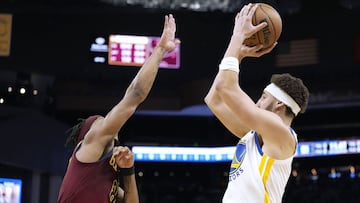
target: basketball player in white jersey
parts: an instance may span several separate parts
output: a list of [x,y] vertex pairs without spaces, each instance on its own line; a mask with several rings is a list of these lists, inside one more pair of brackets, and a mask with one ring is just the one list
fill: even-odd
[[205,98],[205,102],[211,110],[227,129],[240,139],[237,145],[230,169],[228,186],[223,197],[223,203],[259,203],[263,202],[280,203],[291,171],[292,160],[296,152],[297,138],[295,131],[291,128],[292,120],[300,113],[304,113],[308,103],[309,91],[300,79],[287,74],[279,74],[273,75],[269,84],[264,89],[261,97],[256,103],[239,87],[239,64],[244,57],[259,57],[271,51],[276,45],[266,49],[262,49],[262,45],[251,47],[243,45],[244,40],[263,28],[267,24],[252,25],[252,16],[257,8],[252,3],[243,7],[236,17],[233,33],[223,58],[219,66],[219,70],[211,87]]

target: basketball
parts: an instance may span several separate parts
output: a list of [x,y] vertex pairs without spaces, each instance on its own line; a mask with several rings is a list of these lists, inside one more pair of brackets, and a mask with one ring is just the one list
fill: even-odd
[[279,38],[281,34],[282,30],[282,20],[280,15],[275,8],[267,4],[263,3],[258,3],[257,2],[258,6],[252,18],[252,22],[254,26],[262,22],[267,22],[267,26],[244,41],[244,44],[250,46],[255,46],[259,44],[263,44],[263,48],[267,48],[273,45]]

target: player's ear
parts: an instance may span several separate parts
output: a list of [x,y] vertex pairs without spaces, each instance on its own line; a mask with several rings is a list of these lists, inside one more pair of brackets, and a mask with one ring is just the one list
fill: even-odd
[[286,106],[283,102],[279,101],[278,100],[275,104],[275,108],[276,110],[280,110],[282,108],[286,108]]

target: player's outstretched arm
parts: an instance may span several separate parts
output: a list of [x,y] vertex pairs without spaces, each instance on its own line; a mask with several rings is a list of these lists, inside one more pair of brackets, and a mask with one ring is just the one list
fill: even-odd
[[163,31],[160,40],[157,45],[154,49],[151,55],[145,62],[129,85],[123,98],[106,116],[103,123],[104,134],[111,135],[117,135],[118,132],[123,125],[135,111],[138,106],[145,100],[149,93],[152,87],[157,74],[160,63],[162,59],[166,52],[174,50],[180,42],[179,40],[175,38],[176,26],[175,19],[172,14],[170,14],[165,16]]

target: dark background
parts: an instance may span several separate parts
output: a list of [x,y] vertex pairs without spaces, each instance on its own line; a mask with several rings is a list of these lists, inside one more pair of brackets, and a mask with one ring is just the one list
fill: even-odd
[[[25,180],[25,191],[24,202],[30,202],[32,194],[29,190],[34,170],[41,174],[40,202],[47,202],[49,180],[53,176],[63,176],[69,152],[63,147],[66,138],[64,132],[79,118],[94,114],[104,114],[120,100],[138,68],[114,66],[91,63],[90,45],[96,37],[112,34],[127,34],[157,36],[161,34],[164,14],[173,13],[177,23],[177,37],[181,39],[181,66],[179,70],[160,69],[157,79],[147,100],[139,107],[139,111],[128,121],[120,133],[121,141],[129,146],[136,144],[181,146],[213,146],[234,145],[237,141],[204,106],[203,99],[216,73],[231,33],[235,13],[218,11],[198,12],[185,9],[176,10],[164,9],[145,9],[138,6],[114,6],[97,1],[33,0],[2,0],[0,4],[0,13],[9,13],[13,15],[11,43],[11,54],[7,57],[0,57],[0,82],[1,94],[7,96],[9,102],[0,105],[0,175],[8,177],[19,177]],[[279,40],[279,44],[295,40],[314,38],[319,41],[317,64],[288,67],[275,67],[275,57],[280,51],[276,48],[269,54],[257,59],[248,58],[243,61],[241,68],[241,85],[255,101],[273,73],[288,72],[303,79],[311,93],[308,111],[296,119],[293,126],[298,133],[300,141],[359,138],[360,70],[360,48],[359,1],[333,0],[322,2],[315,2],[308,0],[294,1],[267,1],[279,9],[283,22],[283,31]],[[226,185],[227,164],[176,164],[138,163],[137,169],[151,175],[138,178],[142,198],[144,202],[176,202],[170,198],[177,197],[177,202],[210,201],[219,202]],[[327,174],[331,167],[341,167],[351,165],[359,166],[359,155],[348,156],[296,159],[294,165],[304,173],[301,181],[291,179],[286,197],[288,202],[312,201],[317,202],[337,202],[346,198],[350,202],[359,200],[358,194],[354,195],[351,190],[343,190],[343,186],[358,185],[359,179],[355,183],[341,180],[334,183],[325,181],[313,186],[306,177],[310,169],[315,167]],[[40,91],[38,96],[7,95],[5,90],[9,85],[14,87],[25,84]],[[332,199],[324,198],[330,194]],[[208,200],[200,199],[204,195]]]

